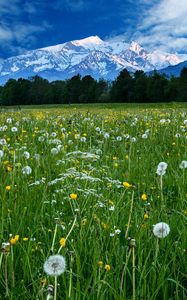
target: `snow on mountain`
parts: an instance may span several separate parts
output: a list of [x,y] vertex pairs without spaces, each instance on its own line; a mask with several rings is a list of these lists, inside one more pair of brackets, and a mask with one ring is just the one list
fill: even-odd
[[30,51],[22,55],[11,57],[0,62],[0,83],[3,84],[10,78],[17,78],[22,77],[26,78],[37,75],[41,76],[50,80],[57,80],[70,78],[78,73],[82,75],[90,75],[97,79],[102,77],[106,79],[113,80],[119,73],[122,69],[126,68],[131,72],[138,70],[150,71],[154,69],[160,69],[168,66],[177,64],[181,61],[179,57],[173,54],[165,53],[156,50],[152,52],[147,51],[134,41],[129,46],[123,39],[103,41],[97,36],[91,36],[83,39],[72,41],[57,45],[38,49]]
[[160,69],[159,72],[161,74],[165,74],[168,78],[172,76],[179,77],[181,72],[184,67],[187,68],[187,60],[185,61],[184,61],[176,65],[171,66],[171,65],[166,68]]

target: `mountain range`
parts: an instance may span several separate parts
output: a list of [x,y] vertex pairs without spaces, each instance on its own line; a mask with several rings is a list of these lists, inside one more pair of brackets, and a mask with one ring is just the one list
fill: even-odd
[[81,76],[90,75],[96,79],[103,78],[107,80],[111,80],[115,79],[121,70],[125,68],[130,72],[134,72],[137,70],[142,70],[146,72],[163,69],[161,72],[171,73],[175,75],[175,69],[177,64],[180,71],[180,64],[187,65],[187,61],[182,63],[181,60],[177,55],[163,52],[157,50],[149,52],[134,41],[129,44],[122,40],[112,40],[104,41],[97,36],[91,36],[80,40],[76,40],[53,46],[38,49],[29,51],[22,55],[11,57],[0,62],[0,84],[4,84],[8,79],[12,78],[17,79],[21,77],[26,78],[38,75],[51,81],[58,80],[63,80],[71,77],[79,73]]

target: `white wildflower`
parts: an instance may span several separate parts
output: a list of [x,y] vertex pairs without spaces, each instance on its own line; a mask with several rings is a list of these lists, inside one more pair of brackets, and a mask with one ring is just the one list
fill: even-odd
[[51,154],[56,155],[60,152],[59,151],[57,148],[52,148],[51,150]]
[[96,132],[100,132],[101,131],[100,127],[97,127],[95,128]]
[[3,139],[0,139],[0,145],[6,145],[7,143],[5,138],[1,138]]
[[182,170],[183,169],[187,168],[187,160],[186,162],[185,160],[181,162],[179,166]]
[[22,168],[22,174],[26,175],[30,175],[32,172],[32,170],[30,166],[26,166]]
[[157,223],[156,225],[152,225],[154,226],[153,229],[153,233],[156,237],[160,238],[164,238],[169,234],[170,230],[170,229],[169,225],[163,222],[159,222],[161,223]]
[[161,176],[162,174],[163,176],[166,172],[166,171],[168,164],[164,162],[160,162],[157,167],[157,169],[156,173]]
[[118,141],[122,141],[122,137],[121,136],[117,136],[116,139]]
[[115,232],[115,234],[119,235],[121,232],[121,230],[120,229],[116,229]]
[[45,262],[44,265],[44,271],[45,271],[47,275],[52,276],[58,276],[65,272],[66,267],[66,263],[65,258],[61,255],[57,255],[59,254],[50,256],[49,257]]
[[23,155],[25,159],[29,159],[30,157],[30,153],[28,151],[24,151]]
[[45,138],[44,136],[39,136],[38,139],[39,142],[44,142]]
[[51,135],[52,137],[56,137],[57,136],[56,132],[52,132]]
[[11,130],[13,132],[17,132],[18,131],[17,127],[12,127]]
[[145,139],[149,138],[148,137],[148,134],[144,133],[143,135],[142,133],[142,138]]
[[7,118],[6,122],[9,124],[13,123],[12,122],[12,118]]
[[110,137],[109,133],[106,132],[104,135],[104,138],[107,139]]
[[135,143],[136,142],[136,138],[134,137],[132,137],[131,140],[132,143]]

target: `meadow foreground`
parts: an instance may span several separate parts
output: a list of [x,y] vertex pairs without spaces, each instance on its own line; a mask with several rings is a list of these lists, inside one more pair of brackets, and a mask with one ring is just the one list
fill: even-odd
[[0,114],[0,182],[2,206],[0,220],[1,231],[0,278],[0,299],[24,300],[35,299],[108,300],[178,300],[187,299],[187,264],[186,255],[187,239],[186,235],[187,207],[187,107],[178,105],[174,107],[143,107],[119,105],[114,106],[109,105],[99,107],[87,106],[29,109],[14,112],[6,111]]

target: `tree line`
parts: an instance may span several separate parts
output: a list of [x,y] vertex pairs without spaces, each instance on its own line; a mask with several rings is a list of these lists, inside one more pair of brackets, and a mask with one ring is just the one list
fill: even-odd
[[187,102],[187,68],[183,68],[179,77],[172,77],[168,79],[165,75],[162,75],[155,71],[148,75],[143,71],[139,70],[133,74],[129,73],[127,69],[122,70],[114,81],[110,82],[103,79],[96,80],[89,75],[82,77],[78,74],[67,80],[60,80],[51,82],[38,76],[35,76],[28,79],[20,78],[16,80],[14,79],[9,79],[5,85],[0,87],[0,101],[1,105],[25,105],[48,104],[62,104],[85,103],[130,102],[136,102],[140,103],[151,102],[160,102],[183,101]]

